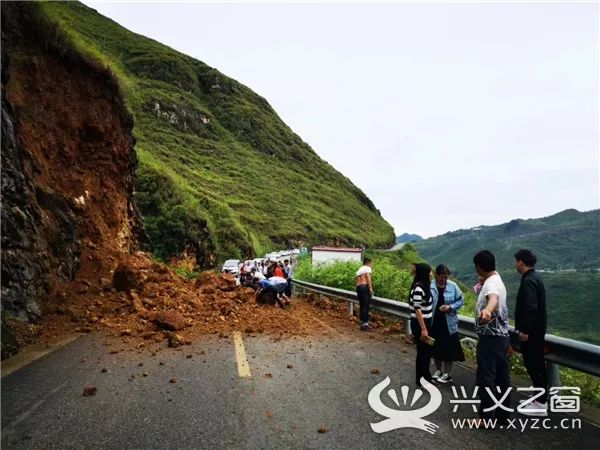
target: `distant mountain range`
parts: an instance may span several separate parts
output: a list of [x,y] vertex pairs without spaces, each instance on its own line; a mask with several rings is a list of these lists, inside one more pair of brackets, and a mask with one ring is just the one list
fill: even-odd
[[423,238],[417,234],[404,233],[399,236],[396,237],[396,243],[409,243],[421,241],[423,240]]
[[536,219],[515,219],[499,225],[478,227],[453,231],[438,236],[413,243],[422,257],[434,266],[442,263],[448,265],[455,277],[471,287],[476,280],[472,259],[474,254],[481,249],[488,249],[495,254],[498,270],[507,285],[511,315],[520,277],[514,267],[514,253],[521,248],[531,249],[538,257],[537,269],[542,273],[548,293],[550,331],[595,342],[600,342],[599,324],[600,313],[597,307],[600,297],[600,209],[585,212],[569,209],[550,216]]
[[433,263],[444,263],[450,266],[459,277],[473,274],[472,256],[479,250],[487,248],[495,253],[499,269],[514,268],[513,254],[520,248],[529,248],[538,255],[538,269],[555,270],[600,268],[600,209],[586,212],[580,212],[574,209],[569,209],[547,217],[527,220],[515,219],[500,225],[478,227],[453,231],[431,238],[420,241],[415,245],[423,257]]

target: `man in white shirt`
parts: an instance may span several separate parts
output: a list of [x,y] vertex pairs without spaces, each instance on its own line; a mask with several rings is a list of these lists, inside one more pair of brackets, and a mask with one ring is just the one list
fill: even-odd
[[252,277],[258,279],[258,281],[262,280],[266,278],[261,271],[256,269],[257,268],[252,268],[251,271]]
[[[482,250],[475,255],[473,260],[477,274],[484,280],[476,305],[475,329],[479,338],[476,355],[477,361],[476,383],[481,401],[479,413],[480,420],[497,419],[499,424],[504,424],[510,415],[510,395],[506,394],[511,385],[507,353],[509,345],[507,295],[506,289],[500,276],[496,270],[495,259],[494,255],[488,250]],[[496,402],[494,398],[498,400],[504,399],[501,404],[494,408]],[[480,425],[485,427],[485,421],[479,420]]]
[[286,296],[291,297],[292,293],[292,289],[293,267],[288,259],[284,259],[284,269],[286,276],[288,285],[285,292]]
[[363,266],[360,267],[356,273],[356,289],[360,307],[360,313],[359,318],[361,323],[360,328],[363,332],[372,329],[368,322],[369,318],[369,304],[374,292],[373,292],[371,275],[372,273],[372,261],[368,258],[364,258],[363,262]]

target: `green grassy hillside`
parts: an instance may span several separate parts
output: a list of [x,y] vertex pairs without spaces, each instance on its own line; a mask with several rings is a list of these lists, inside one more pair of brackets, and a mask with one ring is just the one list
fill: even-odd
[[294,245],[323,243],[388,247],[395,241],[393,230],[366,195],[349,180],[324,161],[281,120],[265,99],[241,84],[205,64],[154,41],[129,31],[80,3],[72,2],[49,2],[37,4],[43,18],[55,24],[74,49],[106,65],[115,73],[133,118],[139,164],[136,201],[142,212],[154,253],[164,258],[182,251],[186,243],[195,248],[205,266],[209,266],[224,258],[262,253],[266,250]]
[[598,308],[600,295],[600,209],[582,213],[572,209],[544,218],[525,220],[517,219],[501,225],[479,227],[467,230],[458,230],[413,244],[421,256],[433,264],[446,263],[456,277],[468,285],[473,285],[476,281],[472,258],[477,251],[486,248],[496,254],[497,266],[508,288],[510,311],[514,309],[514,301],[521,276],[515,271],[513,254],[520,248],[529,248],[538,255],[537,268],[543,270],[542,274],[547,289],[549,326],[551,332],[600,344],[600,312]]

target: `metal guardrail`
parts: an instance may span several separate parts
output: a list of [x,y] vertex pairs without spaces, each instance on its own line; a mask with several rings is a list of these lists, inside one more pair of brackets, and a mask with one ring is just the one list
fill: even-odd
[[[545,357],[549,364],[550,385],[555,386],[560,384],[558,376],[558,365],[572,368],[576,370],[600,377],[600,346],[557,336],[546,333],[545,342],[548,351]],[[294,279],[293,286],[295,290],[309,291],[328,296],[341,299],[348,302],[350,313],[352,313],[353,305],[358,303],[356,292],[316,284]],[[370,307],[395,316],[406,319],[410,319],[410,313],[408,303],[374,296],[371,300]],[[459,315],[458,331],[461,336],[477,339],[477,335],[474,328],[474,319],[470,317]],[[515,335],[514,327],[510,327],[510,334]]]

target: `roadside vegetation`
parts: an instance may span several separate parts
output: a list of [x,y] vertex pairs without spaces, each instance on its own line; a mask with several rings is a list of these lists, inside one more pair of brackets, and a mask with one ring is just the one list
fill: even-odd
[[[410,268],[412,263],[423,261],[413,247],[407,244],[400,250],[393,252],[368,251],[364,254],[373,260],[373,285],[376,296],[406,302],[412,279]],[[313,266],[310,256],[300,258],[294,274],[295,278],[306,281],[347,290],[354,291],[355,287],[354,280],[356,271],[362,263],[356,262],[338,262],[331,264]],[[600,378],[568,368],[560,367],[561,382],[563,386],[576,386],[581,388],[581,400],[600,408]],[[474,316],[476,298],[472,290],[456,279],[465,297],[465,306],[461,309],[460,314],[470,317]],[[527,377],[520,352],[510,356],[511,371],[516,374]],[[463,345],[467,357],[471,360],[475,359],[474,349],[467,345]]]

